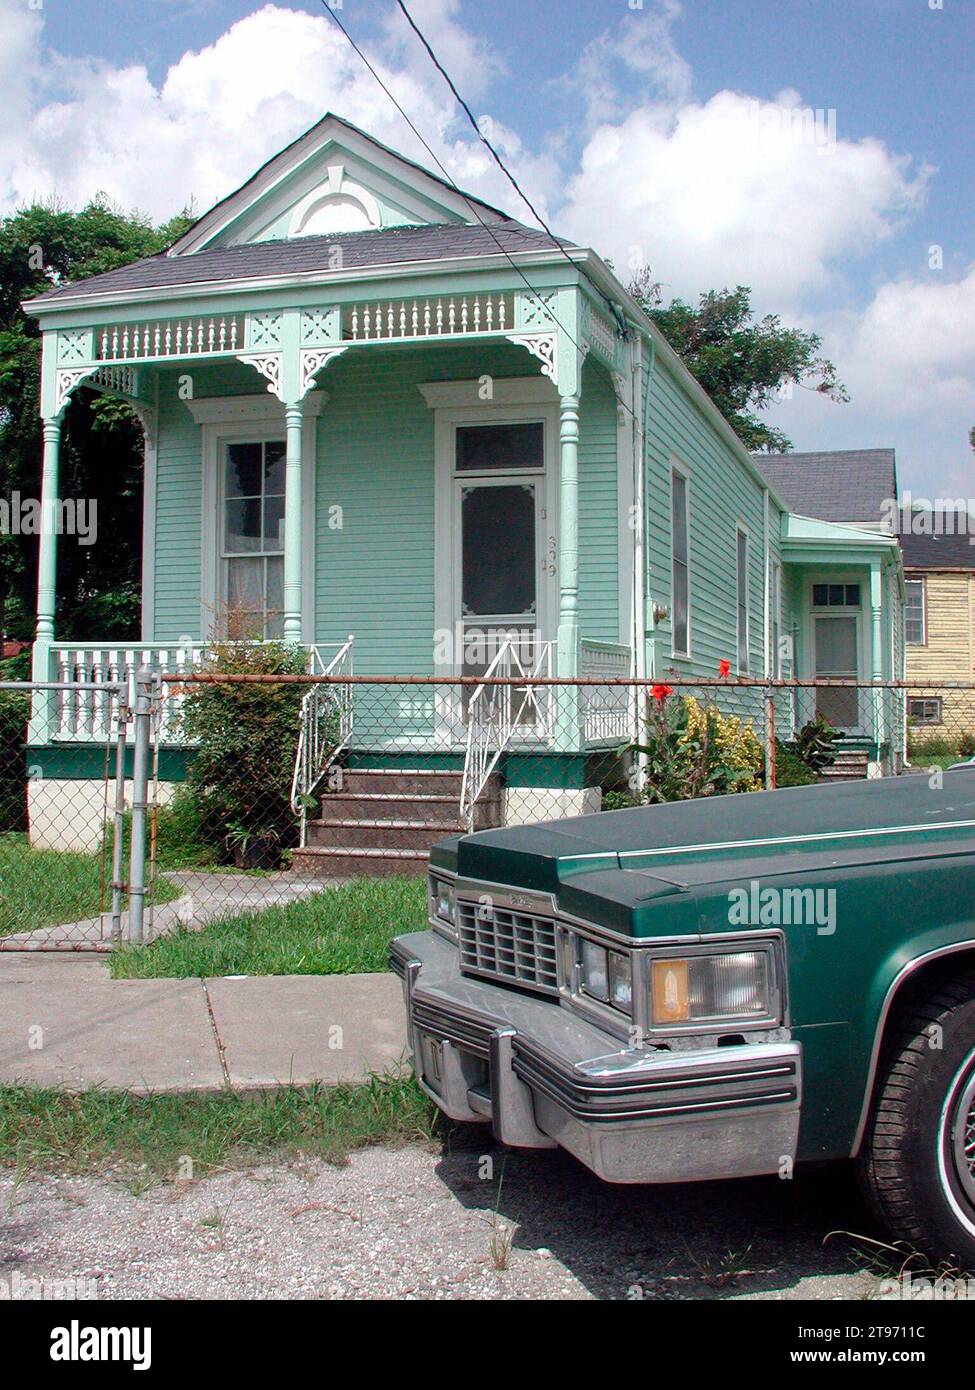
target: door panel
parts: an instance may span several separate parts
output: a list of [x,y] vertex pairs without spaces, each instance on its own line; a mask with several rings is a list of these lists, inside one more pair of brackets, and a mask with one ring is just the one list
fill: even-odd
[[[817,679],[858,679],[858,624],[855,616],[832,616],[816,616],[815,621],[815,672]],[[854,729],[859,725],[858,692],[855,688],[817,689],[816,712],[837,729]]]

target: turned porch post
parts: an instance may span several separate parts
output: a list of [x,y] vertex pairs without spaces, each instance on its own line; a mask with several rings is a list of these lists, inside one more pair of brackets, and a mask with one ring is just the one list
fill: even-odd
[[287,404],[285,410],[286,432],[286,454],[283,599],[284,605],[284,640],[289,643],[301,644],[302,638],[302,500],[303,405],[299,402]]
[[559,617],[557,641],[559,675],[571,678],[577,674],[579,638],[579,477],[578,461],[579,441],[579,395],[574,393],[560,396],[559,539]]
[[881,756],[880,746],[886,738],[885,701],[886,692],[875,687],[883,678],[883,576],[880,562],[874,559],[870,566],[871,659],[871,679],[875,686],[872,702],[873,735],[878,745],[878,760]]
[[[56,597],[57,539],[57,510],[59,479],[59,460],[62,425],[60,417],[50,417],[43,420],[43,453],[41,499],[41,522],[38,559],[36,640],[44,646],[54,640],[54,624]],[[46,670],[43,678],[47,679]]]

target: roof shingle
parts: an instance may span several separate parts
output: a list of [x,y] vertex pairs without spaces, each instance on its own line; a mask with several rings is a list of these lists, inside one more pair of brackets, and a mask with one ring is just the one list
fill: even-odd
[[335,249],[340,247],[342,270],[428,261],[573,247],[573,243],[554,239],[545,233],[510,219],[489,224],[431,224],[261,242],[231,247],[218,247],[176,257],[162,253],[57,289],[33,299],[33,304],[126,291],[162,289],[211,282],[273,277],[287,278],[317,271],[335,270]]
[[770,455],[757,453],[753,455],[758,468],[794,513],[828,522],[878,525],[889,513],[890,501],[897,496],[895,452],[892,448],[829,452],[810,452]]

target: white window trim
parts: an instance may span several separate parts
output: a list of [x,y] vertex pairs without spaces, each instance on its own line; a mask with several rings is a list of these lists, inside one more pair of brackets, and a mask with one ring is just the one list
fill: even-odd
[[[530,422],[541,420],[544,426],[544,475],[537,470],[497,475],[503,477],[535,477],[541,481],[546,547],[553,536],[558,554],[559,489],[558,467],[559,411],[557,394],[548,381],[537,405],[530,400],[513,403],[505,387],[521,387],[522,379],[494,380],[493,401],[478,400],[480,381],[425,384],[418,387],[435,412],[434,581],[434,632],[455,634],[460,609],[456,560],[457,542],[454,508],[454,480],[455,435],[457,426]],[[556,640],[559,604],[558,574],[551,576],[547,570],[539,574],[537,628],[539,640]],[[538,381],[529,377],[524,384],[538,387]],[[460,662],[454,662],[454,674],[460,673]],[[542,555],[536,557],[541,572]],[[526,394],[536,396],[534,388]]]
[[[689,468],[675,457],[671,457],[668,475],[668,498],[671,558],[671,592],[670,597],[671,657],[690,660],[693,648],[691,536],[691,474]],[[686,651],[676,646],[675,568],[676,562],[673,527],[674,490],[673,480],[675,472],[682,477],[685,485],[684,494],[685,505],[684,509],[686,542],[687,600],[687,634]]]
[[773,679],[781,679],[783,667],[781,648],[783,635],[782,612],[782,604],[783,572],[781,562],[773,557],[770,564],[771,593],[770,598],[770,620],[771,674]]
[[[268,397],[272,407],[269,411],[264,397],[239,397],[235,403],[250,402],[250,406],[240,413],[221,416],[215,400],[208,403],[216,417],[201,425],[202,445],[202,484],[200,630],[201,640],[211,640],[215,634],[215,620],[219,610],[221,589],[219,536],[222,491],[220,475],[224,444],[228,442],[285,442],[283,406],[276,399]],[[314,403],[311,415],[306,417],[303,432],[302,463],[302,641],[307,645],[314,644],[315,624],[316,527],[315,521],[317,440],[317,416],[325,402],[324,393],[314,393],[324,398]],[[222,405],[234,404],[234,398],[223,398]],[[198,407],[206,404],[200,401],[193,403]]]
[[[927,594],[926,575],[910,575],[905,577],[904,630],[905,645],[913,647],[926,647],[928,643],[927,610]],[[922,637],[920,642],[908,641],[907,636],[907,611],[909,606],[907,600],[907,584],[918,583],[921,587],[921,615]]]
[[[747,525],[740,521],[736,524],[735,537],[736,608],[736,659],[738,675],[750,676],[751,668],[751,639],[752,619],[750,586],[751,576],[750,533]],[[745,626],[744,640],[745,664],[741,665],[741,635],[739,625],[742,598],[741,577],[739,570],[739,547],[741,536],[745,539],[744,592]]]

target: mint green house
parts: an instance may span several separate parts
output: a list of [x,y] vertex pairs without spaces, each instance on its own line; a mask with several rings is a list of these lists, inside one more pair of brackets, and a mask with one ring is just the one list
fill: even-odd
[[[43,329],[44,499],[56,500],[62,420],[73,391],[95,389],[127,400],[145,428],[144,570],[141,644],[76,643],[55,628],[56,537],[42,536],[34,678],[87,677],[147,663],[163,670],[196,659],[234,611],[246,611],[256,636],[305,644],[311,669],[386,675],[514,674],[657,677],[715,675],[723,658],[743,677],[853,673],[862,679],[899,674],[902,576],[896,540],[880,532],[796,515],[597,253],[555,240],[457,189],[330,114],[202,217],[167,253],[48,293],[25,306]],[[557,815],[597,804],[583,772],[587,748],[630,736],[629,700],[568,694],[540,702],[520,718],[477,729],[478,704],[429,693],[402,691],[347,734],[350,756],[364,765],[415,766],[418,748],[466,772],[469,802],[500,755],[531,748],[530,775],[509,761],[503,815],[519,817],[520,778]],[[97,777],[92,745],[101,736],[96,705],[52,699],[31,728],[35,756],[47,773],[32,789],[32,822],[39,839],[50,782]],[[892,735],[866,700],[836,713],[878,764],[891,759]],[[163,777],[178,781],[184,753],[172,742],[163,749]]]

